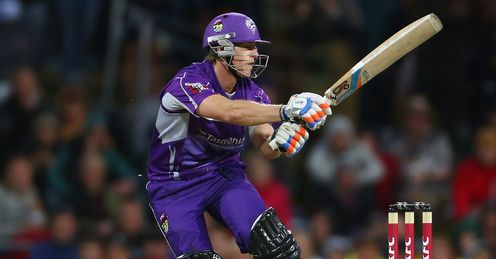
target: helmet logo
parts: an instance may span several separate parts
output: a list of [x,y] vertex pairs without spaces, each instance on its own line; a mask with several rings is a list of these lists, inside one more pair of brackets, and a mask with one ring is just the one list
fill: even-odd
[[213,28],[214,32],[218,32],[222,31],[223,27],[223,23],[222,20],[218,19],[220,20],[216,20],[213,25]]
[[256,27],[256,26],[253,20],[249,18],[248,17],[245,21],[245,24],[248,29],[252,31],[253,35],[255,33]]

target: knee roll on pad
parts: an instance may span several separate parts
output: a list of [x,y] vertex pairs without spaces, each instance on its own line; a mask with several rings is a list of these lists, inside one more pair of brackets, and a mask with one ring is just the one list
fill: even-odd
[[186,254],[184,254],[178,257],[178,259],[222,259],[218,254],[213,251],[200,251],[202,252],[197,252]]
[[289,230],[287,230],[278,217],[274,209],[273,208],[269,208],[256,220],[252,228],[250,239],[253,258],[260,259],[300,259],[300,250],[293,236]]

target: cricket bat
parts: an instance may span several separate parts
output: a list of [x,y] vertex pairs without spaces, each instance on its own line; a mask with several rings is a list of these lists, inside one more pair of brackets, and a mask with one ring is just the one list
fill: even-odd
[[325,96],[331,106],[336,106],[374,77],[383,71],[399,59],[439,32],[443,27],[441,21],[435,14],[431,13],[415,21],[402,29],[388,39],[371,52],[354,66],[336,82],[325,92]]

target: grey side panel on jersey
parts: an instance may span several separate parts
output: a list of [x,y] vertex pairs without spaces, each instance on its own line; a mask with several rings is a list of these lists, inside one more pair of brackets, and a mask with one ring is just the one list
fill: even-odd
[[256,220],[253,226],[250,238],[253,258],[260,259],[300,259],[300,250],[291,232],[285,228],[285,227],[277,216],[275,211],[273,208],[269,208]]
[[[168,111],[174,112],[182,110],[188,110],[189,112],[197,117],[188,107],[188,106],[183,103],[176,98],[176,97],[171,94],[167,92],[168,93],[165,93],[161,100],[161,105]],[[184,89],[182,85],[180,86],[193,104],[194,106],[198,106],[197,105]],[[182,77],[180,81],[181,83],[182,81]]]
[[159,134],[159,138],[161,139],[162,143],[166,143],[186,138],[189,124],[190,113],[168,113],[160,108],[158,111],[157,118],[155,126]]
[[202,252],[198,252],[187,254],[182,255],[177,258],[179,259],[222,259],[218,254],[213,251],[200,251]]

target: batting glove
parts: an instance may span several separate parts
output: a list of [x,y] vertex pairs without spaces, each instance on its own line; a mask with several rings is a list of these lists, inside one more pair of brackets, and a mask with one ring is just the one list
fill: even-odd
[[294,123],[290,122],[284,122],[273,134],[269,143],[270,146],[273,150],[277,150],[284,153],[289,157],[293,156],[299,152],[307,141],[309,137],[309,133],[304,127],[299,124]]
[[328,115],[332,115],[332,111],[329,104],[325,100],[322,96],[312,93],[305,92],[300,94],[294,95],[290,98],[287,104],[282,106],[280,111],[281,121],[290,121],[292,122],[299,121],[303,122],[306,127],[312,130],[315,130],[323,126]]

